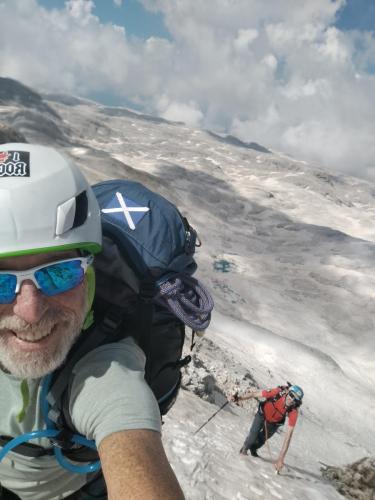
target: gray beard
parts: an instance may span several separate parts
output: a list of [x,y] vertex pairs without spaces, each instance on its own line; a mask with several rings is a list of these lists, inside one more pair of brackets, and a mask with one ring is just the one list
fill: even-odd
[[53,345],[48,347],[45,352],[23,352],[8,343],[8,338],[0,333],[0,364],[3,370],[21,379],[31,379],[40,378],[52,372],[60,366],[64,361],[68,353],[80,334],[84,318],[77,315],[71,311],[49,311],[47,315],[37,325],[30,325],[23,320],[15,316],[10,316],[0,317],[0,331],[6,329],[21,331],[27,330],[32,331],[42,330],[48,332],[56,328],[53,334],[55,337]]

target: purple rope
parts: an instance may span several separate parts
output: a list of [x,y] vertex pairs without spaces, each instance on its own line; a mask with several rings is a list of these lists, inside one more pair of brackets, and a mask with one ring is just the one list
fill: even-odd
[[211,317],[211,312],[214,306],[214,302],[208,290],[196,279],[190,276],[184,275],[179,275],[165,282],[159,286],[159,292],[155,299],[158,304],[163,306],[170,310],[176,316],[187,325],[194,330],[204,330],[208,327]]

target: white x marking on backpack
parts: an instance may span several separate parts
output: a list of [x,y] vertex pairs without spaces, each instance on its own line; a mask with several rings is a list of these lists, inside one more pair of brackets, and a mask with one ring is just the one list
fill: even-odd
[[102,213],[114,213],[123,212],[126,220],[131,230],[135,230],[136,227],[132,218],[130,212],[147,212],[151,209],[147,207],[139,207],[135,206],[131,207],[128,207],[124,198],[120,192],[116,192],[116,196],[119,202],[120,206],[121,207],[113,208],[102,209]]

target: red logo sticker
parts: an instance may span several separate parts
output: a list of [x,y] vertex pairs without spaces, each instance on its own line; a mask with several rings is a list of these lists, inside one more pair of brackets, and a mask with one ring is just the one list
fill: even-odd
[[0,163],[1,163],[5,162],[8,158],[9,157],[9,153],[7,152],[0,152]]

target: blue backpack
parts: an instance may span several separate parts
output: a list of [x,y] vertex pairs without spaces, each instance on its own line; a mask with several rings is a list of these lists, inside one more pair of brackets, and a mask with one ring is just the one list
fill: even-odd
[[118,341],[130,335],[134,336],[146,355],[145,377],[159,404],[161,415],[166,414],[176,399],[181,384],[181,368],[191,360],[190,356],[182,357],[186,325],[192,328],[193,332],[207,329],[214,304],[209,293],[193,275],[197,268],[194,258],[195,248],[201,244],[196,232],[173,204],[135,181],[112,180],[96,184],[93,188],[101,209],[103,237],[103,251],[95,257],[96,291],[94,305],[94,320],[88,331],[75,342],[63,366],[44,378],[42,390],[43,411],[47,429],[43,435],[51,439],[52,448],[47,450],[18,438],[18,445],[14,446],[7,440],[9,449],[31,457],[54,453],[60,465],[74,472],[88,473],[98,469],[99,461],[90,466],[77,467],[71,464],[67,459],[77,462],[89,462],[98,458],[94,443],[76,434],[69,412],[69,382],[75,364],[86,354],[99,346]]

